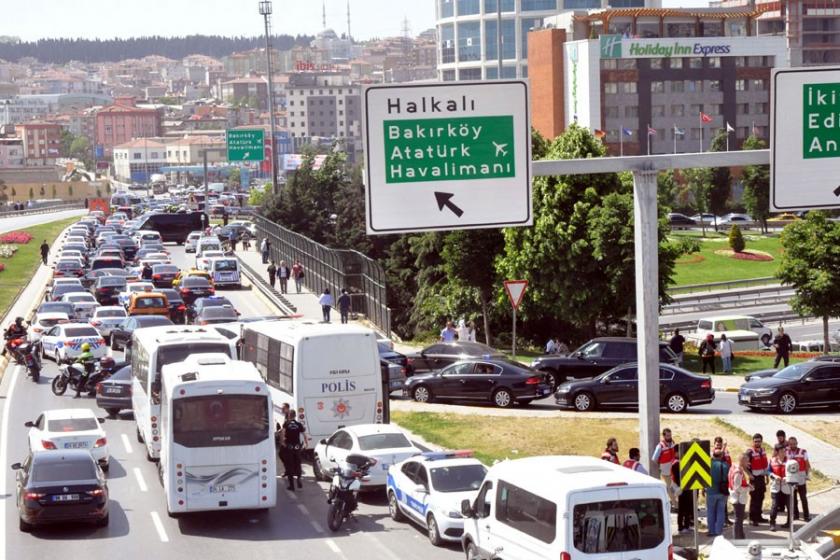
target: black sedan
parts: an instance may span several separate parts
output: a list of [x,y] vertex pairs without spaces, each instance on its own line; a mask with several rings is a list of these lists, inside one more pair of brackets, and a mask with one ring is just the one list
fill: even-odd
[[29,532],[36,526],[41,525],[74,522],[92,522],[101,527],[107,526],[109,518],[108,503],[109,493],[105,475],[88,450],[63,450],[59,451],[35,451],[22,462],[13,464],[12,469],[16,471],[16,497],[19,515],[19,530]]
[[177,266],[170,264],[157,264],[152,267],[152,282],[156,288],[171,288],[174,279],[180,270]]
[[[228,307],[232,309],[235,309],[231,301],[227,298],[223,296],[209,296],[205,297],[200,297],[195,300],[192,305],[187,308],[187,318],[189,322],[197,322],[197,316],[203,313],[204,310],[211,307]],[[231,321],[238,321],[238,316],[239,314],[234,311],[235,317]]]
[[483,344],[474,342],[459,341],[446,343],[442,342],[433,344],[412,355],[407,356],[408,362],[408,368],[411,372],[418,373],[439,370],[458,361],[474,358],[495,359],[505,357],[499,351]]
[[215,291],[213,287],[206,278],[199,276],[188,276],[179,282],[179,290],[186,306],[191,306],[197,299],[214,295]]
[[120,292],[125,291],[127,282],[125,277],[115,276],[102,276],[97,278],[94,286],[93,293],[98,303],[105,306],[118,304],[117,297]]
[[132,335],[135,329],[156,326],[165,326],[174,324],[169,318],[157,315],[138,315],[127,317],[122,324],[111,331],[110,344],[112,351],[126,348],[130,345]]
[[172,321],[177,324],[184,324],[186,321],[186,315],[187,309],[183,299],[179,291],[172,288],[163,288],[163,289],[156,290],[166,296],[170,307],[170,312],[169,316]]
[[668,214],[668,218],[670,226],[678,228],[683,227],[693,227],[697,225],[697,222],[693,219],[683,214],[679,213],[672,213],[674,212]]
[[761,378],[746,382],[739,388],[738,403],[752,410],[760,409],[775,410],[781,413],[788,414],[802,408],[833,406],[840,404],[840,364],[827,360],[813,360],[788,366],[769,377]]
[[419,402],[430,402],[435,399],[464,400],[487,402],[503,408],[511,407],[515,404],[528,405],[531,401],[550,395],[550,389],[542,374],[520,363],[503,358],[483,358],[459,361],[439,371],[414,375],[406,380],[403,391],[405,396]]
[[112,375],[105,380],[97,384],[96,389],[96,405],[105,410],[112,419],[117,416],[120,410],[132,410],[132,392],[131,365],[126,365],[118,370]]
[[[616,367],[592,379],[561,383],[555,393],[555,400],[558,405],[565,408],[573,408],[581,412],[593,410],[598,407],[634,408],[638,407],[638,378],[637,365],[633,363]],[[696,374],[672,365],[660,364],[660,406],[671,413],[683,413],[688,407],[711,403],[716,398],[710,377]]]
[[231,323],[238,321],[238,314],[232,306],[226,305],[222,306],[204,307],[200,312],[196,314],[193,320],[194,324],[199,325],[205,325]]

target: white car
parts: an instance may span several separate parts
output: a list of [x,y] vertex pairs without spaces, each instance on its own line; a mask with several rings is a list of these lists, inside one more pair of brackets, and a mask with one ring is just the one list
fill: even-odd
[[94,358],[98,359],[107,355],[107,347],[103,338],[94,327],[86,323],[63,323],[54,326],[41,335],[43,357],[49,357],[60,363],[75,359],[81,354],[81,346],[85,343],[89,344]]
[[48,293],[51,293],[54,288],[60,285],[67,285],[76,286],[80,289],[77,291],[81,292],[85,291],[84,287],[80,279],[75,277],[55,277],[52,282],[52,286],[49,288]]
[[233,226],[240,225],[246,228],[252,237],[257,237],[257,230],[256,225],[252,222],[248,220],[233,220],[228,223],[228,225]]
[[209,270],[209,265],[211,260],[217,258],[223,258],[226,254],[222,251],[208,250],[201,253],[201,255],[196,257],[196,268],[200,270]]
[[198,231],[192,231],[188,236],[186,240],[185,247],[185,253],[195,253],[198,240],[203,236],[202,232]]
[[314,469],[317,478],[326,479],[329,470],[344,463],[349,454],[361,454],[376,459],[377,463],[371,468],[368,480],[362,480],[362,487],[385,487],[389,467],[422,452],[414,445],[399,427],[389,424],[361,424],[342,428],[333,433],[328,439],[322,440],[314,447]]
[[158,253],[151,253],[146,255],[141,263],[148,261],[151,263],[160,264],[171,264],[170,254],[163,252]]
[[101,425],[105,420],[97,418],[92,410],[80,408],[76,409],[61,409],[44,411],[35,421],[26,422],[25,426],[30,428],[28,435],[29,451],[75,449],[87,449],[99,464],[103,470],[107,472],[109,467],[109,454],[106,434]]
[[63,294],[59,301],[74,304],[74,319],[81,321],[90,319],[93,315],[96,308],[100,305],[94,296],[88,292],[71,292]]
[[94,311],[94,314],[89,323],[97,329],[100,334],[106,341],[110,339],[110,334],[113,329],[121,324],[128,315],[126,309],[120,306],[101,306]]
[[61,323],[65,323],[69,322],[69,317],[67,313],[57,312],[46,312],[42,313],[38,313],[32,321],[29,332],[29,339],[34,342],[41,339],[43,333],[47,331],[54,326]]
[[154,283],[147,281],[141,281],[139,282],[132,282],[127,284],[125,291],[119,293],[117,297],[119,306],[127,307],[132,293],[146,291],[155,291]]
[[386,488],[390,515],[394,521],[401,521],[407,518],[425,528],[432,544],[438,546],[444,541],[459,542],[463,531],[463,517],[461,513],[462,500],[474,501],[488,469],[468,451],[449,452],[427,452],[389,467]]

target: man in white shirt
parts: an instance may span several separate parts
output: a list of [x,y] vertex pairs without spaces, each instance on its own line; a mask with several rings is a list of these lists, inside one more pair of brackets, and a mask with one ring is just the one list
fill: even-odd
[[721,338],[719,346],[719,350],[723,364],[723,374],[732,374],[732,361],[734,354],[734,347],[732,341],[727,338],[726,334],[721,334]]

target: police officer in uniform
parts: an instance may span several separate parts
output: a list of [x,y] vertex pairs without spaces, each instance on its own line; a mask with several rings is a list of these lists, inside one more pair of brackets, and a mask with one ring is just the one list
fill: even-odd
[[283,426],[283,433],[284,441],[286,477],[288,478],[288,490],[295,490],[294,483],[294,479],[297,478],[297,487],[302,489],[301,475],[302,477],[301,458],[301,451],[306,443],[306,438],[304,426],[296,419],[296,411],[290,408]]
[[762,517],[762,505],[766,491],[766,486],[769,464],[768,458],[763,447],[763,438],[761,434],[756,433],[753,437],[753,446],[747,449],[745,453],[748,459],[750,477],[752,489],[750,493],[749,516],[749,521],[752,526],[757,526],[761,523],[766,523],[768,520]]
[[617,465],[620,464],[618,455],[619,447],[616,438],[612,437],[607,440],[605,449],[601,455],[601,459],[606,461],[611,462]]

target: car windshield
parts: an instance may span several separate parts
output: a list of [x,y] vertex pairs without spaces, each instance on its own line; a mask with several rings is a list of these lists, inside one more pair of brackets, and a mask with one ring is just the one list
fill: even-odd
[[405,448],[412,447],[412,445],[405,435],[400,433],[387,433],[383,434],[375,434],[359,437],[359,442],[360,450],[364,451],[395,448]]
[[183,300],[180,295],[176,290],[172,289],[164,289],[159,291],[166,296],[170,304],[177,302],[179,303],[184,301]]
[[616,553],[651,549],[657,547],[665,538],[664,524],[668,515],[663,513],[662,502],[658,497],[645,499],[593,502],[575,505],[573,511],[573,532],[574,548],[588,554]]
[[105,318],[126,317],[127,315],[125,310],[121,309],[100,309],[95,313],[95,317],[100,318]]
[[136,284],[134,285],[129,285],[128,288],[129,292],[141,292],[146,291],[147,288],[151,288],[151,286],[150,285],[142,284]]
[[36,463],[32,471],[32,478],[33,482],[69,482],[81,480],[91,480],[96,479],[96,474],[94,464],[92,459],[85,458],[76,460],[53,461],[41,463]]
[[184,279],[183,284],[184,287],[197,288],[205,288],[209,287],[209,283],[207,279],[203,277],[197,276],[191,276]]
[[139,316],[141,317],[134,317],[137,322],[138,328],[142,328],[155,326],[172,325],[172,321],[166,317],[162,316]]
[[217,260],[214,266],[216,271],[233,271],[237,270],[237,261],[232,259],[226,259],[222,260]]
[[157,265],[153,267],[153,273],[178,273],[178,267],[174,265]]
[[66,319],[62,319],[58,318],[56,319],[40,319],[38,322],[41,326],[46,327],[51,327],[56,325],[63,321],[66,321]]
[[218,306],[214,307],[205,308],[201,313],[201,317],[206,319],[209,318],[235,318],[236,314],[235,310],[231,307],[223,306]]
[[47,431],[59,433],[67,432],[96,430],[99,424],[96,418],[89,417],[91,418],[75,418],[53,419],[48,420],[47,425]]
[[82,267],[77,263],[71,262],[60,262],[56,265],[56,269],[61,270],[77,270]]
[[432,487],[437,491],[446,493],[455,492],[465,492],[478,490],[485,476],[487,470],[484,465],[476,464],[470,464],[466,465],[430,468]]
[[92,327],[76,327],[74,328],[67,328],[65,331],[65,335],[68,337],[98,337],[99,335],[98,331]]
[[126,282],[124,278],[112,276],[106,276],[98,278],[98,285],[101,287],[120,287],[125,286]]
[[140,296],[135,301],[135,307],[140,309],[145,308],[158,308],[165,307],[166,303],[164,302],[163,298],[159,297],[147,296]]
[[68,300],[74,303],[82,303],[86,302],[91,303],[96,301],[92,295],[86,294],[80,294],[76,295],[72,294],[67,295]]
[[131,366],[125,366],[109,377],[107,381],[127,381],[131,379]]
[[38,309],[38,313],[55,312],[67,313],[69,317],[69,315],[73,313],[74,309],[73,305],[69,303],[61,302],[44,302]]
[[801,378],[810,371],[810,368],[802,364],[795,364],[784,368],[773,375],[773,377],[794,380]]

